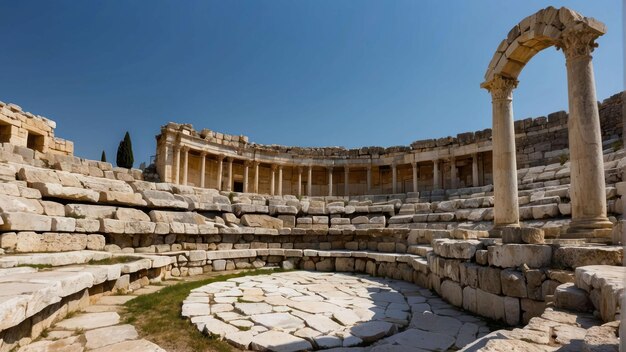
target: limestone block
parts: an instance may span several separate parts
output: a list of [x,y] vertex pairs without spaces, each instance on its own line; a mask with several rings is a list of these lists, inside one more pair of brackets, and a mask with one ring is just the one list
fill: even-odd
[[341,272],[354,272],[355,262],[355,258],[347,258],[339,257],[341,258],[336,258],[335,263],[335,270]]
[[146,202],[148,207],[155,208],[169,208],[188,209],[189,205],[180,195],[176,195],[176,196],[169,192],[162,191],[156,190],[145,190],[140,193]]
[[87,235],[87,239],[86,248],[90,250],[93,250],[100,251],[104,250],[106,244],[104,236],[97,234],[90,234],[92,235]]
[[592,310],[593,306],[589,298],[589,294],[585,291],[576,287],[574,283],[566,283],[558,286],[554,294],[555,298],[555,307],[576,311],[584,312]]
[[156,227],[156,223],[148,221],[123,221],[124,225],[124,234],[153,234]]
[[118,220],[110,219],[106,219],[106,218],[100,220],[100,230],[98,231],[108,234],[124,234],[125,230],[125,226],[126,222]]
[[206,218],[198,213],[192,212],[165,211],[158,210],[152,210],[149,214],[150,220],[153,222],[175,223],[201,224],[206,224]]
[[444,280],[441,284],[441,296],[451,304],[458,307],[463,307],[463,294],[461,286],[456,282],[449,280]]
[[51,229],[52,231],[63,232],[73,232],[75,231],[76,223],[76,219],[72,218],[60,217],[52,217]]
[[520,299],[512,297],[504,297],[504,309],[505,317],[504,319],[507,324],[511,326],[515,326],[519,324],[521,315]]
[[43,197],[56,198],[79,201],[90,202],[96,203],[99,199],[99,193],[92,190],[75,187],[65,187],[59,184],[51,183],[40,183],[36,182],[29,185],[32,187],[40,191]]
[[102,219],[106,218],[111,219],[113,218],[117,208],[112,206],[91,205],[79,204],[66,204],[65,207],[65,216],[72,217],[78,219]]
[[146,200],[144,200],[141,194],[137,193],[133,193],[112,191],[100,191],[100,202],[112,204],[128,205],[133,206],[146,206],[147,204]]
[[19,180],[25,181],[29,183],[55,183],[59,184],[61,183],[55,171],[51,170],[35,168],[28,167],[24,167],[18,170],[17,176]]
[[52,218],[47,216],[29,213],[17,212],[6,212],[2,214],[3,224],[0,225],[0,230],[5,231],[37,231],[41,232],[50,231],[52,227]]
[[476,289],[476,313],[482,316],[487,317],[494,320],[505,320],[505,312],[504,297],[487,292],[480,289]]
[[539,244],[544,243],[544,232],[542,229],[530,227],[524,227],[520,228],[512,227],[506,227],[502,229],[501,234],[503,243],[516,243]]
[[478,271],[481,266],[468,262],[464,262],[459,265],[459,271],[460,283],[464,286],[470,286],[474,288],[478,287]]
[[506,296],[518,297],[523,298],[527,297],[527,291],[526,282],[524,276],[521,272],[514,270],[510,269],[506,269],[501,271],[500,276],[502,289],[502,293]]
[[466,240],[464,241],[458,240],[440,239],[436,239],[432,241],[433,245],[433,249],[435,253],[443,257],[449,258],[464,259],[472,259],[477,249],[481,249],[483,246],[481,242],[476,240]]
[[125,221],[143,221],[147,222],[151,221],[150,217],[144,212],[140,210],[131,208],[118,207],[115,213],[115,219]]
[[485,238],[489,237],[489,233],[486,231],[477,230],[473,230],[458,228],[456,228],[451,231],[451,237],[455,239],[464,239],[462,240],[472,239]]
[[44,214],[44,208],[38,200],[33,199],[29,199],[5,195],[0,195],[0,212],[21,212],[37,214]]
[[65,209],[64,205],[56,202],[50,201],[43,201],[43,200],[39,202],[42,205],[43,209],[43,214],[50,216],[65,216]]
[[533,206],[531,207],[532,211],[532,214],[534,219],[538,219],[553,218],[558,216],[559,215],[559,211],[558,204],[547,204],[545,205],[541,205]]
[[515,268],[525,264],[531,268],[538,268],[550,266],[552,255],[552,250],[550,246],[546,245],[516,244],[505,244],[501,245],[488,246],[488,261],[490,265],[506,268]]
[[485,267],[479,266],[477,272],[478,270],[478,280],[480,289],[487,292],[492,293],[497,295],[501,293],[501,270],[496,268],[490,267]]
[[477,313],[477,289],[467,286],[463,288],[463,309],[464,309],[473,313]]
[[96,232],[100,230],[100,221],[95,219],[76,219],[75,230],[77,232],[82,232],[91,233]]
[[565,268],[576,268],[589,265],[613,265],[618,266],[622,264],[623,256],[623,248],[610,246],[563,246],[554,249],[553,260],[555,264]]
[[279,219],[272,217],[268,215],[254,214],[244,214],[241,218],[242,224],[246,226],[255,227],[259,227],[271,229],[281,229],[283,226],[283,221]]

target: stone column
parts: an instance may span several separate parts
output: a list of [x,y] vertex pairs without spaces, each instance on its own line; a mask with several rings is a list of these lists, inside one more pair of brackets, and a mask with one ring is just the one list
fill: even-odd
[[174,180],[173,180],[175,184],[180,184],[180,164],[181,150],[180,146],[175,146],[174,149],[174,158],[175,160],[174,165],[174,169],[173,171],[175,172],[174,176]]
[[371,194],[372,190],[372,167],[373,166],[369,165],[367,167],[367,194]]
[[412,177],[413,185],[413,192],[418,192],[418,171],[417,164],[418,163],[414,162],[412,164],[412,173],[413,179]]
[[595,39],[604,33],[587,26],[577,26],[563,32],[559,47],[563,50],[566,60],[569,108],[568,130],[571,176],[570,193],[572,208],[572,220],[568,232],[573,234],[567,237],[593,237],[593,229],[611,228],[612,224],[607,217],[607,210],[601,133],[591,53],[596,46]]
[[440,189],[440,184],[439,165],[439,160],[434,160],[433,163],[433,190],[438,189]]
[[217,158],[218,167],[217,176],[217,189],[221,191],[222,189],[223,168],[223,163],[224,157],[223,155],[218,155]]
[[310,198],[312,195],[312,167],[310,164],[308,167],[307,190],[307,193]]
[[249,165],[250,165],[249,161],[245,161],[244,163],[243,182],[243,191],[244,193],[248,193],[248,187],[249,169]]
[[272,195],[272,197],[275,193],[275,175],[276,165],[271,165],[270,167],[271,171],[270,180],[270,195]]
[[478,187],[479,185],[479,180],[478,161],[478,156],[475,152],[472,156],[472,186],[474,187]]
[[451,171],[450,175],[451,181],[451,187],[452,189],[456,189],[458,188],[457,177],[456,160],[454,156],[453,155],[450,159],[450,163]]
[[182,183],[183,185],[187,185],[188,179],[188,165],[189,153],[189,149],[188,147],[184,147],[182,148],[183,154],[183,176]]
[[512,93],[519,81],[504,77],[497,74],[491,81],[483,83],[482,87],[487,89],[492,94],[492,108],[493,126],[492,130],[493,148],[494,210],[494,227],[513,226],[519,226],[519,216],[515,137],[512,101]]
[[300,196],[302,195],[302,171],[303,171],[301,166],[299,166],[297,167],[298,175],[298,182],[297,191],[297,195]]
[[233,158],[229,157],[228,159],[227,157],[228,165],[228,175],[227,182],[226,191],[232,191],[233,181]]
[[206,163],[206,159],[207,153],[203,151],[202,153],[201,151],[201,161],[200,180],[200,186],[201,188],[205,188],[205,183]]
[[279,196],[282,196],[283,184],[283,167],[284,166],[280,165],[278,167],[278,192],[277,192]]
[[344,168],[344,194],[345,196],[349,196],[349,189],[350,191],[349,182],[349,168],[350,167],[346,166]]
[[393,163],[392,164],[392,193],[395,194],[397,193],[397,166],[395,162]]
[[259,162],[255,161],[254,164],[254,193],[259,193]]
[[328,196],[332,196],[333,176],[332,178],[333,167],[328,167]]

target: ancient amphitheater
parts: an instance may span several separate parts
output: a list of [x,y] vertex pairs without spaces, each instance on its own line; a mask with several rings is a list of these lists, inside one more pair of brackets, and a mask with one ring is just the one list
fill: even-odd
[[[549,7],[516,24],[497,48],[482,85],[493,97],[493,129],[416,142],[407,147],[307,148],[254,144],[243,136],[231,136],[174,122],[162,127],[157,139],[157,158],[151,172],[116,168],[112,164],[74,157],[72,143],[54,136],[55,122],[0,102],[0,351],[162,351],[166,348],[148,340],[132,320],[124,319],[124,303],[145,297],[149,300],[196,277],[217,278],[215,273],[253,272],[201,282],[175,303],[177,319],[203,338],[226,341],[234,350],[287,351],[330,349],[334,351],[618,351],[624,284],[623,251],[626,184],[626,152],[623,147],[624,92],[597,103],[591,56],[597,38],[605,32],[604,24],[570,10]],[[568,79],[569,113],[556,112],[540,118],[513,121],[512,98],[520,70],[538,52],[553,45],[564,52]]]

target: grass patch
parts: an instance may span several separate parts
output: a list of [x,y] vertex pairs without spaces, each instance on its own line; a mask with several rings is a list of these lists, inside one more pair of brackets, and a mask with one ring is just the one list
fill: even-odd
[[123,264],[128,263],[142,259],[144,258],[142,258],[130,256],[114,256],[114,257],[98,260],[91,260],[87,263],[90,265],[104,265]]
[[21,264],[17,266],[20,267],[29,267],[39,269],[37,270],[48,269],[53,268],[53,265],[47,264]]
[[123,319],[126,323],[134,325],[137,329],[141,337],[152,341],[168,351],[174,352],[193,351],[236,351],[236,349],[224,341],[203,335],[188,319],[181,317],[181,310],[182,302],[189,294],[190,290],[215,282],[223,281],[233,278],[248,276],[263,275],[284,271],[280,269],[276,270],[256,270],[218,276],[203,280],[181,283],[166,287],[157,292],[141,296],[125,303],[126,310],[123,314]]

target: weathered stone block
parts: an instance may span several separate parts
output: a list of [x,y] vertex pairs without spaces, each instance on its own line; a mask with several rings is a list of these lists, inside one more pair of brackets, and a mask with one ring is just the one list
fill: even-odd
[[488,246],[488,261],[490,265],[506,268],[515,268],[525,264],[531,268],[537,268],[549,266],[551,262],[552,250],[550,246],[546,245],[514,244],[505,244],[501,245]]

